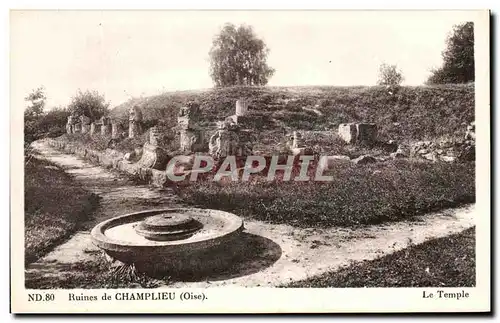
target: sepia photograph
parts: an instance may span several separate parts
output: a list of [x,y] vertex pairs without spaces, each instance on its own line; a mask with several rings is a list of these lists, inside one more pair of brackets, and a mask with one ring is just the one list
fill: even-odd
[[[202,311],[246,312],[242,307],[209,303],[238,287],[238,294],[253,295],[256,304],[272,307],[261,312],[307,311],[289,303],[278,308],[278,302],[293,292],[294,302],[308,304],[315,295],[370,295],[380,299],[357,309],[342,302],[318,304],[311,312],[371,311],[385,300],[381,290],[401,299],[397,306],[425,303],[407,311],[466,311],[473,300],[482,305],[469,308],[489,310],[490,273],[489,118],[489,11],[198,10],[10,10],[10,77],[11,127],[12,163],[16,166],[11,204],[13,306],[19,312],[30,309],[61,311],[139,311],[143,304],[179,303],[178,313],[204,303]],[[405,291],[412,297],[395,296]]]

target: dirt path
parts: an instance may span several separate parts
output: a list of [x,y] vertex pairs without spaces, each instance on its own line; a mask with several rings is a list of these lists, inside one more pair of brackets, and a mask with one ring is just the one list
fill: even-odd
[[[474,225],[475,205],[426,215],[411,222],[401,222],[358,228],[301,229],[286,225],[274,225],[256,221],[245,221],[245,244],[254,246],[246,260],[236,265],[227,272],[213,275],[197,282],[174,282],[173,287],[248,286],[274,286],[293,281],[300,280],[342,267],[354,261],[369,260],[397,251],[413,244],[418,244],[430,239],[444,236],[462,231]],[[92,260],[98,250],[91,242],[89,232],[93,225],[101,221],[118,215],[155,207],[169,207],[181,204],[170,190],[157,190],[147,186],[135,185],[128,179],[114,172],[101,167],[92,165],[72,155],[60,153],[43,142],[37,142],[35,147],[43,157],[57,164],[75,177],[85,188],[101,197],[100,205],[93,220],[86,224],[84,229],[36,263],[31,264],[26,273],[26,281],[55,278],[66,275],[72,275],[77,269],[71,264],[77,264],[83,260]]]
[[74,234],[71,238],[41,259],[29,266],[26,271],[26,277],[27,283],[31,280],[44,280],[67,276],[71,276],[75,270],[72,265],[94,260],[95,254],[100,250],[91,243],[90,231],[97,223],[116,216],[146,209],[176,206],[178,201],[172,191],[167,189],[154,189],[146,185],[137,185],[126,176],[102,167],[96,166],[73,155],[62,153],[49,146],[46,142],[38,141],[33,144],[40,157],[46,159],[62,168],[88,191],[100,195],[99,205],[91,220],[83,224],[81,229]]

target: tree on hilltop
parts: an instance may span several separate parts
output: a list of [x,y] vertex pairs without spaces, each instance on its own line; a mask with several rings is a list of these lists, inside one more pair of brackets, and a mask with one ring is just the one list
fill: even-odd
[[68,110],[72,115],[79,116],[84,115],[88,117],[92,120],[97,120],[103,116],[108,114],[109,108],[110,103],[105,101],[104,96],[100,94],[96,91],[92,91],[88,90],[84,92],[78,90],[77,94],[73,96],[69,105],[68,106]]
[[384,63],[380,65],[379,70],[379,77],[377,83],[379,85],[399,85],[403,82],[404,78],[401,70],[398,70],[397,65],[391,65]]
[[238,27],[232,24],[226,24],[218,35],[213,39],[212,47],[209,52],[211,65],[210,70],[210,75],[216,87],[224,87],[238,85],[266,85],[270,77],[274,74],[275,70],[267,65],[266,61],[269,50],[263,40],[257,38],[251,26],[242,25]]

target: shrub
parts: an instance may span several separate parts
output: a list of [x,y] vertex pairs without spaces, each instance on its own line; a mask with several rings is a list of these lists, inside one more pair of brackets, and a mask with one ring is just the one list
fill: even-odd
[[27,117],[25,116],[24,124],[25,144],[28,144],[35,140],[45,137],[58,137],[66,132],[65,127],[69,113],[66,109],[60,108],[55,108],[53,109],[35,116]]

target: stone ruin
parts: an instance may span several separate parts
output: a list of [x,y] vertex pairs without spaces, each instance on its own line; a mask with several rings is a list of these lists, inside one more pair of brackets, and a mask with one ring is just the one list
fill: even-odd
[[123,129],[122,124],[119,120],[112,120],[111,123],[111,138],[113,139],[117,139],[117,140],[122,138]]
[[339,125],[338,130],[338,134],[343,140],[349,144],[374,144],[377,140],[377,129],[376,124],[370,123],[345,123]]
[[236,114],[227,118],[224,122],[219,122],[217,132],[209,139],[209,153],[215,158],[223,158],[229,156],[244,157],[252,154],[253,148],[253,143],[254,139],[251,131],[245,128],[245,122],[250,117],[246,115],[248,108],[247,102],[239,99],[236,103]]
[[82,131],[82,124],[80,123],[75,123],[73,126],[73,133],[81,133]]
[[[158,125],[151,127],[148,131],[149,133],[148,140],[139,151],[132,152],[125,155],[125,160],[130,161],[134,155],[137,159],[140,156],[138,163],[142,168],[150,168],[160,170],[164,169],[169,157],[166,147],[169,142],[176,139],[174,133],[177,133],[179,142],[176,146],[180,149],[176,152],[188,155],[198,151],[202,151],[204,146],[202,131],[197,125],[199,114],[199,106],[194,103],[188,103],[186,107],[181,107],[178,114],[177,126],[171,129],[166,129],[162,126]],[[130,119],[129,138],[137,136],[142,129],[142,115],[136,106],[130,112]],[[119,133],[118,126],[116,126],[116,132]]]
[[245,126],[249,120],[249,116],[247,115],[248,109],[248,102],[245,100],[241,99],[236,101],[236,107],[235,114],[231,116],[230,116],[226,119],[227,121],[238,125]]
[[66,133],[69,134],[81,133],[83,134],[90,133],[91,131],[91,119],[84,115],[80,115],[82,116],[78,117],[74,115],[70,115],[67,120],[66,129]]
[[138,106],[134,106],[129,109],[129,132],[128,137],[130,138],[134,138],[141,134],[142,134],[142,126],[143,117],[142,112],[139,108]]
[[453,162],[457,160],[464,161],[475,161],[475,123],[471,122],[466,128],[464,139],[454,139],[446,138],[436,141],[419,141],[412,144],[410,152],[411,157],[424,159],[432,161],[440,161]]
[[[165,168],[168,158],[168,154],[163,148],[163,146],[161,130],[156,126],[149,128],[149,136],[148,141],[144,144],[141,157],[138,163],[141,167],[148,168],[156,169],[160,170]],[[134,153],[137,154],[137,152]]]
[[204,142],[203,133],[197,124],[200,114],[199,105],[192,102],[187,104],[185,107],[181,107],[178,114],[177,123],[177,128],[179,136],[179,148],[182,153],[191,153],[203,150]]
[[72,134],[74,133],[74,129],[73,126],[76,122],[75,123],[76,117],[72,116],[71,114],[67,119],[66,130],[67,134]]
[[287,148],[291,151],[294,156],[300,155],[304,155],[312,153],[312,150],[304,144],[303,139],[302,133],[298,131],[293,131],[292,135],[288,137],[288,139]]
[[81,117],[80,115],[81,133],[83,134],[88,133],[90,132],[90,128],[91,120],[90,118],[84,115],[82,115]]
[[90,125],[90,129],[89,133],[92,137],[93,136],[99,131],[100,131],[100,129],[98,130],[97,131],[96,124],[97,123],[93,122]]
[[101,126],[100,128],[101,132],[101,136],[107,136],[111,134],[111,120],[109,117],[103,116],[102,118],[101,116],[100,122],[99,122]]

